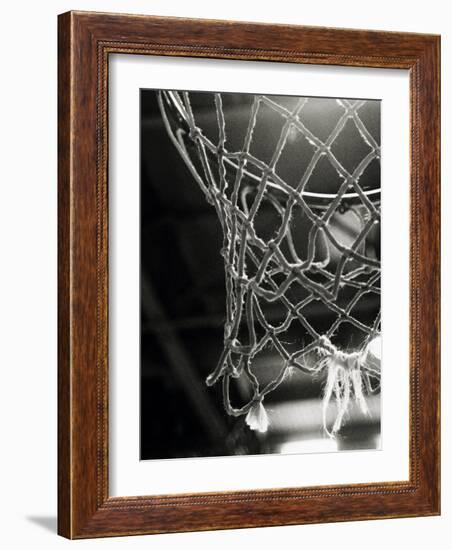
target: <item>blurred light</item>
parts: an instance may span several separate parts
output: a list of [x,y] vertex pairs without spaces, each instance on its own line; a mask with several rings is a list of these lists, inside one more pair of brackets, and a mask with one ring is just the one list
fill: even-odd
[[312,453],[335,452],[338,450],[337,442],[333,439],[327,438],[318,438],[320,439],[298,440],[289,441],[280,445],[279,450],[280,454]]
[[380,360],[381,360],[381,337],[377,335],[368,345],[368,349],[371,354],[376,358]]

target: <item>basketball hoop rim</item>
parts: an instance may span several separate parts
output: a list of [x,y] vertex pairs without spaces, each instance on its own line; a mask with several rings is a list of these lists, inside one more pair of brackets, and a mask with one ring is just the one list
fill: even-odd
[[[299,194],[307,199],[307,203],[320,208],[325,206],[317,201],[329,201],[336,198],[337,194],[333,193],[318,193],[304,190]],[[175,91],[170,90],[166,90],[162,93],[169,99],[168,103],[174,107],[185,125],[189,128],[189,123],[188,116],[185,109],[178,99]],[[365,196],[370,198],[374,204],[380,204],[381,187],[376,189],[366,190],[362,191]],[[342,201],[348,201],[352,202],[361,198],[357,192],[350,192],[343,194]],[[260,177],[252,173],[244,167],[243,174],[248,178],[258,183],[262,180]],[[239,170],[239,165],[231,159],[223,156],[224,162],[236,170]],[[285,193],[286,192],[280,185],[269,178],[267,184],[275,189]],[[188,154],[185,143],[181,138],[180,132],[176,132],[176,138],[187,154]],[[204,138],[208,144],[211,152],[217,148],[205,135]]]

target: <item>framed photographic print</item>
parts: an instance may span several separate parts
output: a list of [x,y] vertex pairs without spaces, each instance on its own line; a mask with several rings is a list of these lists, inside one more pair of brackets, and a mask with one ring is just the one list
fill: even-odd
[[78,12],[68,12],[59,17],[59,534],[76,538],[432,515],[440,513],[439,453],[439,37],[431,35]]

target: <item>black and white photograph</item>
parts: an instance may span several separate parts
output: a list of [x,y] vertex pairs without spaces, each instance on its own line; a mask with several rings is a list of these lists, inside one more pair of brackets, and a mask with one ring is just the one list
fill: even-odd
[[121,550],[277,550],[381,550],[403,544],[411,550],[449,549],[452,533],[452,409],[450,405],[452,333],[452,187],[452,110],[448,90],[452,81],[452,28],[448,2],[320,2],[88,0],[16,1],[2,4],[1,169],[1,346],[1,539],[4,550]]
[[140,242],[141,315],[140,460],[241,455],[331,452],[380,449],[380,380],[381,376],[380,263],[380,103],[379,99],[306,97],[141,89],[141,197]]

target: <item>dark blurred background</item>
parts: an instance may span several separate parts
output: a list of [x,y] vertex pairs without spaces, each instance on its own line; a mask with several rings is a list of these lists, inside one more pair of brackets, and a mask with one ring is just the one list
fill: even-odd
[[[264,401],[270,420],[269,431],[264,434],[253,432],[245,425],[244,417],[232,418],[224,412],[220,383],[208,389],[204,381],[215,366],[223,347],[223,328],[225,316],[225,285],[223,259],[220,255],[222,232],[215,210],[207,201],[170,139],[164,126],[154,90],[141,90],[141,451],[141,459],[153,459],[289,452],[325,452],[349,449],[370,449],[378,447],[380,430],[380,401],[378,393],[368,399],[371,416],[366,418],[354,404],[337,440],[330,439],[324,433],[321,415],[323,377],[314,379],[297,371]],[[306,125],[321,139],[327,138],[343,111],[334,100],[312,99],[303,113]],[[233,150],[239,150],[248,121],[246,117],[252,97],[245,94],[222,94],[226,119],[233,131],[229,137]],[[350,172],[366,154],[366,146],[354,125],[350,125],[334,146],[336,156]],[[313,151],[312,146],[295,135],[284,154],[307,160],[296,166],[282,158],[279,166],[285,181],[296,181]],[[211,93],[190,94],[196,116],[205,123],[206,136],[214,129],[215,113]],[[263,158],[274,149],[273,139],[283,121],[274,119],[270,113],[255,131]],[[270,351],[260,355],[256,370],[262,383],[275,377],[281,367],[281,358]],[[375,139],[380,142],[380,101],[371,101],[360,112],[360,117]],[[338,176],[327,162],[314,172],[312,185],[328,191]],[[362,185],[370,188],[380,185],[379,162],[373,162],[362,176]],[[238,406],[249,399],[250,388],[240,381],[230,389],[233,405]],[[370,320],[379,308],[379,297],[362,304],[358,315]],[[311,312],[312,323],[321,327],[327,313],[318,308]],[[270,312],[272,324],[281,321],[286,313],[280,305]],[[295,346],[300,343],[299,328],[292,327],[287,337]],[[334,406],[330,406],[330,421],[334,421]],[[345,219],[344,232],[353,222]],[[271,220],[264,215],[263,226]],[[297,98],[285,98],[285,102],[293,102]],[[379,233],[374,244],[379,249]]]

